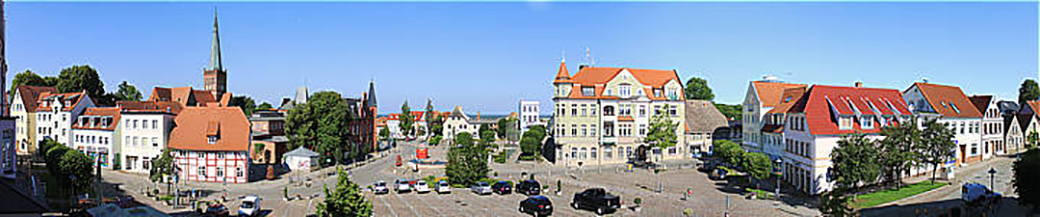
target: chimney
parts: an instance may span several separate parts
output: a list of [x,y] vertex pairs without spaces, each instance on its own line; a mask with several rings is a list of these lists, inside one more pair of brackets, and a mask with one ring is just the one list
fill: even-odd
[[858,81],[857,80],[854,84],[855,87],[857,88],[861,88],[862,86],[862,82]]

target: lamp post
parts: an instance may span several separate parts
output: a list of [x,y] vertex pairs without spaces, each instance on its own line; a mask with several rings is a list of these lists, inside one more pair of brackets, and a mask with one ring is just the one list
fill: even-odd
[[777,158],[775,161],[777,168],[777,172],[778,176],[776,177],[777,181],[777,185],[775,186],[775,190],[777,198],[778,200],[780,197],[780,180],[783,173],[782,168],[782,160],[781,158]]
[[990,167],[992,168],[987,172],[990,174],[991,178],[991,183],[990,188],[994,190],[995,190],[994,179],[994,177],[997,172],[994,168]]

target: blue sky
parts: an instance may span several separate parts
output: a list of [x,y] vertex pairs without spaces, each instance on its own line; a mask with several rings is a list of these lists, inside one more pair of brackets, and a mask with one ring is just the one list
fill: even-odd
[[573,73],[584,60],[586,46],[597,65],[678,70],[683,81],[692,76],[707,78],[716,95],[716,102],[741,103],[749,81],[770,74],[791,82],[840,85],[861,81],[867,86],[903,89],[925,77],[933,82],[959,85],[969,94],[994,94],[1003,99],[1015,100],[1022,79],[1038,77],[1038,3],[561,3],[539,2],[492,3],[12,3],[6,5],[9,76],[27,69],[46,75],[55,75],[61,68],[86,63],[98,69],[109,91],[124,79],[136,85],[147,96],[152,86],[202,86],[202,69],[208,64],[214,6],[219,10],[222,50],[230,91],[277,105],[281,98],[291,96],[296,87],[307,84],[312,91],[334,90],[348,96],[360,96],[371,79],[376,81],[381,113],[397,111],[404,99],[414,106],[424,106],[427,98],[433,98],[437,110],[448,110],[459,104],[469,113],[500,114],[515,110],[519,98],[543,101],[543,113],[551,112],[551,82],[563,56]]

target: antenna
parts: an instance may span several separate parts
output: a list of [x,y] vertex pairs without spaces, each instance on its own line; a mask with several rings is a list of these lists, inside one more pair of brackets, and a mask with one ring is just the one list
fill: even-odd
[[586,48],[586,63],[590,65],[594,65],[590,54],[590,50],[588,46]]

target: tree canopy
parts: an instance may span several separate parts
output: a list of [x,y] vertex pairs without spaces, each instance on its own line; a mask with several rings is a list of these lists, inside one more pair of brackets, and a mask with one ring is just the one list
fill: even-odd
[[97,71],[93,68],[87,65],[78,65],[63,69],[62,69],[58,77],[58,81],[56,87],[59,92],[76,92],[85,91],[89,96],[97,101],[106,98],[104,89],[104,85]]
[[881,173],[887,182],[893,182],[898,186],[902,182],[903,172],[909,170],[910,166],[916,162],[920,155],[912,148],[920,143],[920,131],[916,125],[916,119],[911,119],[900,123],[883,127],[881,133],[885,138],[879,141],[879,157],[878,162],[881,167]]
[[742,106],[741,104],[729,105],[717,103],[714,103],[715,107],[727,118],[731,118],[734,120],[738,120],[738,121],[742,119]]
[[363,193],[358,185],[350,180],[348,174],[341,170],[338,170],[338,180],[333,191],[330,191],[328,187],[323,187],[326,197],[323,202],[319,203],[316,207],[316,212],[317,216],[324,217],[359,216],[373,216],[373,210],[371,202],[367,201]]
[[265,110],[272,109],[273,107],[273,105],[267,102],[263,102],[257,106],[256,109],[257,110]]
[[122,81],[118,86],[118,90],[115,94],[115,99],[119,101],[141,101],[143,98],[142,94],[134,85],[130,84],[126,81]]
[[1019,104],[1024,106],[1026,101],[1037,100],[1040,96],[1040,88],[1035,80],[1031,79],[1026,79],[1020,86],[1018,100]]
[[768,178],[771,173],[773,168],[772,163],[769,157],[762,153],[756,152],[752,152],[744,155],[744,159],[742,162],[742,167],[755,179],[760,180],[764,180]]
[[728,163],[735,165],[738,165],[742,160],[745,152],[740,146],[740,145],[728,140],[715,140],[713,143],[713,151],[714,155]]
[[155,158],[151,160],[150,176],[149,177],[152,182],[157,182],[162,181],[162,178],[165,174],[166,176],[174,174],[173,160],[173,156],[172,156],[169,148],[164,148],[159,158]]
[[401,105],[401,113],[399,117],[399,128],[402,135],[406,138],[411,138],[413,134],[414,130],[413,126],[414,124],[414,118],[411,113],[411,109],[408,104],[407,100]]
[[678,140],[678,136],[676,132],[679,123],[671,120],[668,116],[669,105],[665,105],[663,109],[651,117],[649,131],[644,141],[644,142],[663,149],[670,147],[675,146]]
[[251,97],[247,96],[234,96],[228,102],[229,106],[235,106],[240,107],[246,116],[251,116],[252,113],[256,108],[255,102]]
[[1014,173],[1012,183],[1015,188],[1015,192],[1019,195],[1018,201],[1022,203],[1031,205],[1034,207],[1040,207],[1040,149],[1032,149],[1022,154],[1020,158],[1014,162],[1013,169]]
[[461,184],[467,186],[474,184],[482,178],[485,178],[490,170],[487,162],[488,156],[488,152],[486,148],[479,145],[475,145],[471,134],[467,132],[462,132],[455,136],[454,146],[450,148],[447,156],[448,162],[445,168],[445,174],[452,183]]
[[871,183],[877,180],[880,172],[880,165],[878,165],[878,151],[873,141],[867,139],[861,134],[856,134],[847,136],[838,141],[838,145],[832,152],[830,156],[834,165],[832,168],[833,179],[840,185],[846,186],[855,189],[859,183]]
[[936,172],[939,166],[950,160],[954,157],[956,145],[953,140],[954,134],[952,130],[943,125],[938,123],[934,120],[930,120],[924,124],[925,128],[921,133],[919,146],[914,147],[920,155],[919,163],[933,166],[932,174],[932,181],[934,184]]
[[684,91],[686,99],[706,100],[710,101],[714,99],[715,95],[713,93],[706,80],[701,78],[696,77],[692,77],[687,81],[686,86]]
[[299,104],[289,111],[286,121],[286,132],[290,140],[291,149],[302,146],[312,149],[330,159],[341,159],[347,147],[353,147],[348,145],[349,127],[348,122],[350,117],[347,104],[337,92],[323,91],[312,95],[306,104]]

